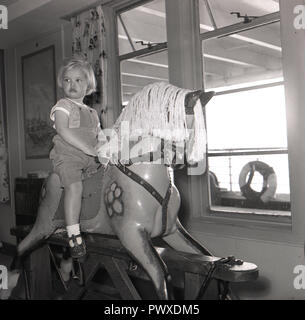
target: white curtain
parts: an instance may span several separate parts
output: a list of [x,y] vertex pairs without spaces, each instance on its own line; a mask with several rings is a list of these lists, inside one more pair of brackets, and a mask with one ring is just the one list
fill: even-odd
[[0,202],[4,203],[8,201],[9,201],[9,195],[8,162],[8,154],[7,145],[5,140],[4,121],[3,107],[2,103],[3,99],[2,93],[1,78],[0,80]]
[[72,49],[73,56],[81,55],[86,57],[93,67],[97,81],[97,93],[94,107],[98,112],[99,116],[101,111],[107,112],[107,60],[106,37],[105,23],[103,11],[101,6],[97,6],[97,7],[84,12],[72,18],[71,21],[73,30]]

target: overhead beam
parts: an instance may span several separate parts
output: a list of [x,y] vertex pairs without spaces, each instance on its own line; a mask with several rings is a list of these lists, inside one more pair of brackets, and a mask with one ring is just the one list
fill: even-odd
[[218,55],[212,54],[208,54],[206,53],[202,55],[206,58],[215,60],[229,63],[234,64],[245,67],[256,67],[256,65],[238,60],[225,57],[222,57]]
[[121,63],[121,72],[124,73],[131,73],[136,74],[140,76],[157,77],[155,78],[167,79],[168,77],[168,68],[165,68],[153,66],[146,64],[137,63],[136,59],[132,61],[127,60]]
[[262,79],[262,74],[261,72],[257,72],[249,73],[249,72],[237,75],[232,75],[231,77],[215,78],[211,77],[208,82],[206,81],[205,83],[208,89],[212,89],[216,91],[221,90],[224,86],[228,91],[228,87],[238,85],[238,87],[240,87],[247,83],[259,82],[264,81],[269,82],[268,80],[275,80],[275,82],[279,82],[282,81],[282,72],[278,70],[279,71],[272,71],[264,72],[263,75],[263,81]]
[[225,39],[216,39],[212,40],[203,42],[203,49],[204,55],[211,55],[218,56],[214,58],[216,59],[219,55],[221,61],[222,57],[226,58],[232,62],[240,65],[256,67],[263,67],[267,69],[273,69],[281,67],[281,62],[280,53],[278,56],[256,52],[253,48],[245,46],[233,46],[229,43],[232,41],[225,41]]
[[121,80],[123,83],[127,83],[132,85],[135,86],[143,87],[147,85],[155,82],[164,81],[169,81],[166,79],[164,79],[152,77],[148,78],[149,77],[139,77],[135,74],[122,73],[121,76]]

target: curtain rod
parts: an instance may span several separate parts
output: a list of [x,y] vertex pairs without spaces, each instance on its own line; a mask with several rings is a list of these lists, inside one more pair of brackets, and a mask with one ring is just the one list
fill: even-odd
[[67,15],[62,17],[61,19],[69,21],[71,20],[71,18],[87,10],[93,9],[99,5],[106,5],[110,4],[113,8],[119,9],[126,6],[126,9],[130,9],[135,6],[144,4],[151,1],[152,0],[99,0],[90,5],[88,5],[71,13]]
[[83,12],[94,8],[98,6],[99,5],[104,5],[112,1],[110,0],[99,0],[90,5],[88,5],[69,14],[62,17],[61,18],[61,19],[69,21],[71,20],[71,18]]

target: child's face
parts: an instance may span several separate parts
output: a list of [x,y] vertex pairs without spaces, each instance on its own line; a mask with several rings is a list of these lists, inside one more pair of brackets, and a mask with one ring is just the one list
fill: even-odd
[[63,78],[62,84],[64,93],[66,97],[73,99],[82,101],[86,94],[88,86],[87,79],[83,71],[75,68],[67,71],[64,73]]

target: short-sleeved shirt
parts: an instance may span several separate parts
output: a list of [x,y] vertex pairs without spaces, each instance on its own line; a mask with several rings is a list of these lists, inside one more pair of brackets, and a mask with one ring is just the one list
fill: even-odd
[[[100,130],[100,124],[99,119],[97,113],[95,109],[91,108],[86,105],[82,103],[79,103],[67,98],[63,98],[58,101],[52,108],[50,114],[50,119],[55,122],[55,116],[55,111],[59,110],[62,111],[68,115],[69,119],[69,128],[89,127],[97,125],[95,129]],[[87,122],[87,123],[83,122],[84,120],[83,118],[81,124],[81,112],[90,112],[95,119],[93,124]],[[55,123],[53,127],[55,128]]]
[[[53,139],[54,146],[50,153],[50,158],[53,162],[54,172],[59,174],[63,186],[67,186],[74,182],[80,181],[84,171],[97,166],[94,161],[93,157],[86,154],[82,151],[65,141],[58,133]],[[51,109],[50,116],[51,120],[55,121],[55,111],[61,111],[67,114],[69,118],[68,128],[75,130],[74,134],[79,135],[82,140],[93,147],[97,144],[98,139],[97,138],[101,131],[99,119],[96,110],[89,107],[84,104],[78,103],[67,98],[65,98],[58,101],[56,105]],[[54,127],[56,129],[55,124]]]

